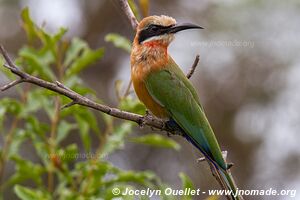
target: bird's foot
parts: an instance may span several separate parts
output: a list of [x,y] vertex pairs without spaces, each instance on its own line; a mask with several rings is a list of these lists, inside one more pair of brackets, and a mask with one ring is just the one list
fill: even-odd
[[[222,151],[222,155],[225,161],[227,160],[227,158],[228,152],[226,151]],[[228,162],[230,163],[227,163],[227,170],[229,170],[234,164],[232,162]]]
[[[179,132],[184,133],[184,132],[180,126],[172,119],[169,120],[165,122],[166,127],[174,132]],[[170,133],[168,133],[168,136],[170,136]]]
[[198,162],[202,162],[206,160],[206,158],[205,157],[201,157],[196,160]]
[[145,114],[141,119],[139,123],[140,128],[144,128],[144,127],[146,124],[146,122],[152,120],[153,118],[152,114],[150,114],[150,113],[147,109],[145,113]]
[[233,165],[234,167],[234,163],[230,162],[231,163],[227,163],[227,170],[229,170]]

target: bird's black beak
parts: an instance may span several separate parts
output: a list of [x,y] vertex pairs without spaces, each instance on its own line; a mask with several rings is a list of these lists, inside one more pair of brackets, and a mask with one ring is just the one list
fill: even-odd
[[181,24],[177,24],[169,28],[168,28],[167,32],[170,33],[176,33],[183,30],[192,29],[204,29],[204,28],[194,24],[190,23],[183,23]]

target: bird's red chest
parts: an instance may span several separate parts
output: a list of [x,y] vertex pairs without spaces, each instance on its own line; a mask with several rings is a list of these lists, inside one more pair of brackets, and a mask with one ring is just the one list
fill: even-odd
[[[137,52],[132,51],[131,58],[131,78],[133,83],[134,89],[140,101],[144,103],[147,108],[157,117],[164,118],[168,117],[166,110],[161,106],[152,98],[147,89],[145,84],[145,80],[146,80],[148,75],[162,69],[166,66],[167,58],[168,60],[167,53],[162,48],[160,52],[158,51],[150,53],[148,52],[143,54],[141,51]],[[150,44],[153,45],[155,44]]]

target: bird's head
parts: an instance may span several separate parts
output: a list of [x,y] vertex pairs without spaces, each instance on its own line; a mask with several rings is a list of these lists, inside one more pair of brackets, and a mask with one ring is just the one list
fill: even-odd
[[188,29],[203,29],[202,27],[189,23],[177,24],[175,19],[171,17],[162,15],[160,16],[150,16],[145,18],[141,21],[140,22],[137,28],[137,32],[135,37],[135,41],[136,45],[145,45],[156,46],[158,45],[167,47],[174,38],[174,34],[180,31]]

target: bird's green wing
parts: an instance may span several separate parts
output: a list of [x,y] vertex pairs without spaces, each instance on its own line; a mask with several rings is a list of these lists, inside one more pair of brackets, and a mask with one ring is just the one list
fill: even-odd
[[191,83],[186,77],[186,76],[182,71],[177,65],[175,61],[170,57],[169,58],[169,64],[168,64],[170,71],[172,71],[183,83],[191,93],[196,102],[198,103],[202,110],[203,110],[203,108],[200,102],[199,96],[198,95],[196,91]]
[[167,110],[170,115],[186,133],[198,147],[214,160],[224,169],[226,169],[226,165],[222,156],[220,148],[214,134],[200,105],[196,91],[180,69],[176,69],[177,66],[171,66],[166,69],[150,73],[145,80],[146,87],[151,97]]

